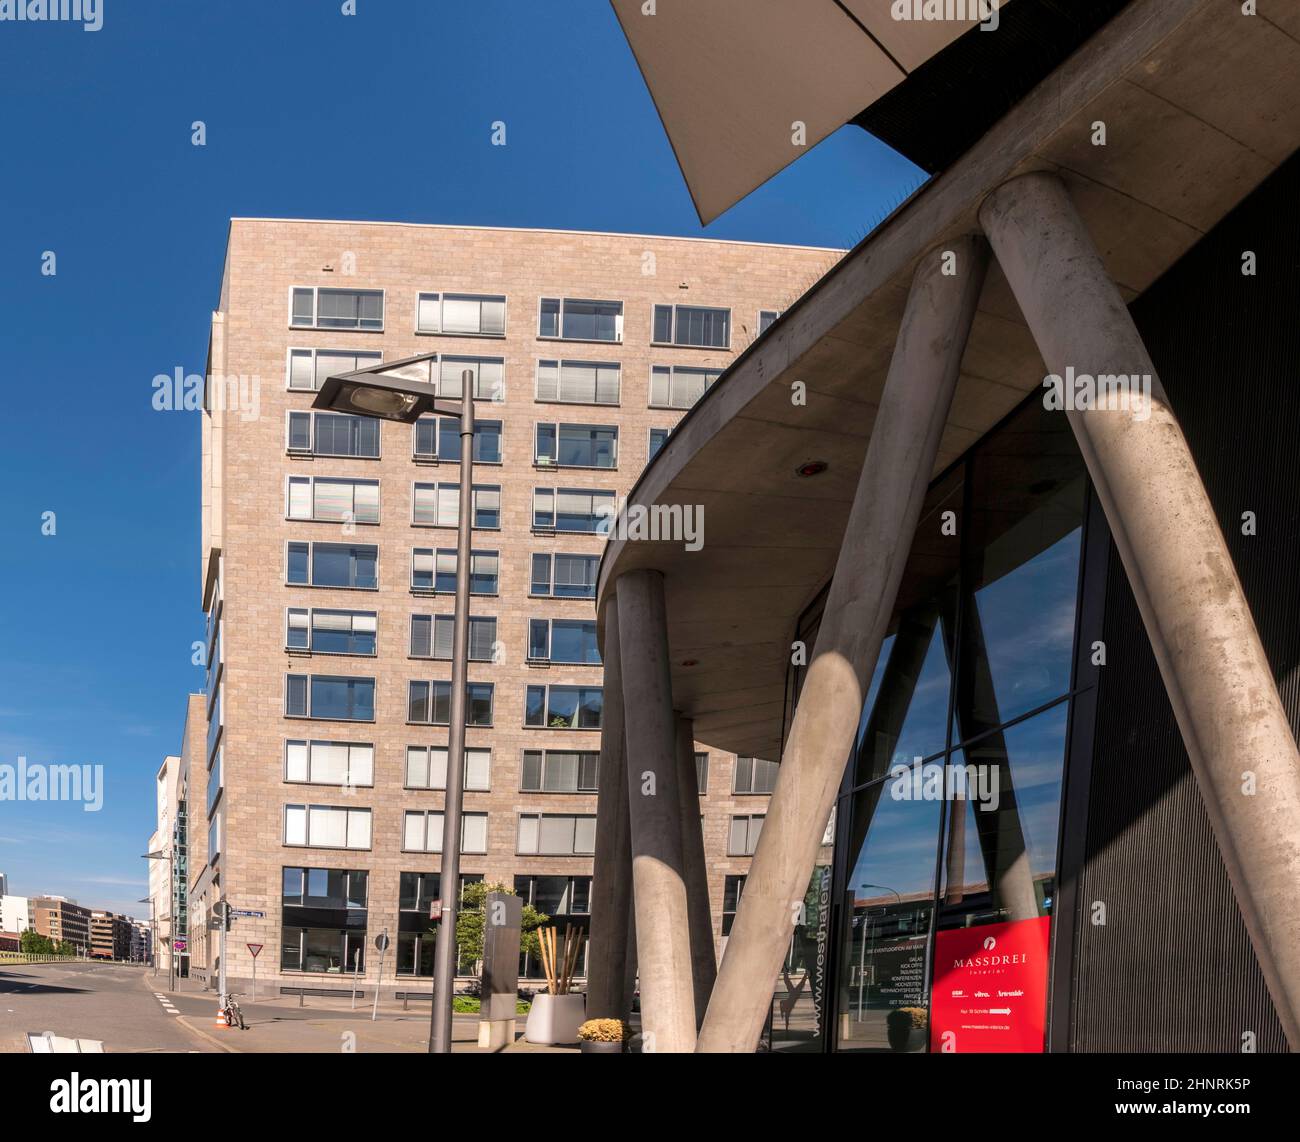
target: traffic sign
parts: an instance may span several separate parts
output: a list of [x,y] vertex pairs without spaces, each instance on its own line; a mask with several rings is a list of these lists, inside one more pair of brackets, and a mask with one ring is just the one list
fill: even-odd
[[264,945],[260,944],[248,943],[245,945],[254,959],[258,956]]
[[378,951],[385,952],[390,942],[386,932],[375,937],[375,946]]
[[177,939],[173,941],[173,947],[175,951],[180,952],[186,951],[187,947],[186,939]]
[[430,902],[429,920],[440,920],[442,915],[442,902],[440,898],[434,899]]
[[230,908],[229,914],[236,917],[255,918],[265,918],[266,914],[264,911],[239,909]]

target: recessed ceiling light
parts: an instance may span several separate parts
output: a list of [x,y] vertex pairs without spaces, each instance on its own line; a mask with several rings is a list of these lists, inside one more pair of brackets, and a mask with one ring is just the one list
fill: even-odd
[[796,469],[796,474],[802,478],[807,478],[819,475],[827,471],[829,466],[828,462],[821,460],[815,460],[804,463]]

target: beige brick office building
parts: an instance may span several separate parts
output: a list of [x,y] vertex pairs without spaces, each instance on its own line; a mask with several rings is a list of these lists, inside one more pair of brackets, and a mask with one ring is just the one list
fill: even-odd
[[[605,508],[621,499],[688,408],[762,329],[838,259],[838,251],[653,237],[412,225],[234,219],[208,356],[208,409],[203,416],[202,601],[208,620],[208,687],[190,706],[185,745],[190,972],[204,978],[215,966],[217,936],[206,924],[214,900],[266,916],[239,919],[228,938],[228,969],[239,991],[251,972],[247,943],[261,944],[259,986],[340,986],[360,954],[362,979],[376,979],[375,936],[390,933],[383,979],[400,985],[431,973],[428,903],[437,897],[448,713],[459,439],[431,417],[413,427],[311,411],[322,378],[382,360],[439,352],[432,375],[445,395],[458,395],[462,370],[474,371],[479,431],[475,470],[470,691],[462,874],[508,884],[560,922],[586,923],[591,879],[602,679],[592,609]],[[715,934],[721,941],[766,808],[769,766],[700,748],[701,796]]]

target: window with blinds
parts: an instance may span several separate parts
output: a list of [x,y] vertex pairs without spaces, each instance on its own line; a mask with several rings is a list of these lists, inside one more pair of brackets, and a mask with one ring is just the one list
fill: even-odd
[[525,750],[522,757],[521,778],[521,792],[597,792],[599,757],[599,751],[537,750]]
[[377,616],[375,612],[290,608],[287,613],[286,647],[290,649],[304,649],[319,653],[351,655],[374,655],[376,651]]
[[315,740],[288,740],[285,746],[285,781],[292,783],[326,784],[345,786],[373,786],[373,744]]
[[530,592],[535,595],[574,598],[594,598],[596,593],[596,578],[599,561],[597,556],[579,555],[560,553],[536,553],[532,557],[531,583]]
[[619,301],[607,301],[561,298],[541,298],[539,314],[539,338],[572,340],[621,342],[623,334],[623,303]]
[[305,287],[295,287],[292,291],[290,326],[330,329],[381,331],[383,327],[384,295],[382,290],[369,290]]
[[518,820],[517,853],[521,855],[594,855],[595,815],[521,814]]
[[[418,615],[411,615],[410,642],[410,656],[414,657],[450,661],[453,653],[454,615]],[[473,661],[492,662],[494,657],[498,621],[493,617],[469,616],[469,659]]]
[[331,848],[366,849],[371,848],[371,810],[314,805],[286,805],[284,812],[284,845]]
[[[412,497],[412,523],[417,526],[456,527],[458,523],[459,501],[459,483],[414,483]],[[501,493],[498,485],[475,485],[473,489],[472,526],[477,529],[495,530],[500,528]]]
[[705,368],[680,366],[653,366],[651,372],[650,407],[689,409],[697,402],[707,389],[713,385],[721,374],[722,370]]
[[[444,790],[446,786],[448,748],[444,746],[409,746],[406,753],[405,788]],[[491,757],[491,749],[465,747],[463,787],[467,790],[484,791],[489,790],[489,780]]]
[[417,301],[417,332],[452,334],[474,336],[504,336],[506,329],[506,300],[505,296],[450,293],[419,293]]
[[[408,722],[415,724],[449,725],[451,712],[451,681],[410,681],[408,691]],[[494,684],[469,682],[466,687],[466,726],[488,727],[492,726],[494,689]]]
[[287,515],[288,519],[375,524],[379,523],[379,481],[328,477],[288,476],[287,481]]
[[289,352],[287,388],[311,391],[319,389],[328,377],[354,372],[380,363],[384,357],[380,351],[356,351],[325,349],[291,348]]
[[777,762],[751,757],[737,757],[733,789],[734,794],[770,794],[774,791],[779,766]]
[[733,816],[730,823],[728,855],[752,856],[756,848],[765,817],[761,815]]
[[584,425],[547,422],[541,422],[536,425],[535,442],[535,464],[556,466],[613,469],[617,463],[618,428],[614,426]]
[[[408,811],[404,814],[403,851],[438,853],[442,851],[444,827],[444,814],[440,812]],[[460,853],[482,854],[487,852],[487,813],[464,813],[462,817],[461,840]]]
[[540,360],[537,367],[535,396],[538,401],[548,402],[615,405],[620,404],[621,367],[618,363],[565,360]]
[[[456,549],[414,548],[412,552],[411,590],[416,591],[430,591],[438,593],[454,593],[456,588],[458,559]],[[469,593],[481,596],[495,596],[499,589],[499,553],[495,551],[471,551]]]
[[616,494],[612,491],[558,488],[534,488],[533,528],[562,532],[588,534],[606,534],[612,522],[616,507]]
[[656,305],[654,309],[652,343],[656,344],[725,349],[729,348],[731,311],[727,308],[675,305]]
[[463,395],[463,373],[467,370],[473,374],[472,392],[475,400],[498,401],[505,400],[505,358],[450,355],[442,355],[436,375],[438,396],[460,400]]

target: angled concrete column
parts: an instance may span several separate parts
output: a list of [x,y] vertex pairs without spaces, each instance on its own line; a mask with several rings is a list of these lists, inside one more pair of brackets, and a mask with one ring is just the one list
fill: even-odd
[[[973,235],[926,254],[916,271],[816,641],[766,817],[697,1046],[698,1051],[750,1052],[757,1046],[776,981],[815,863],[821,840],[857,730],[865,697],[892,611],[957,382],[959,367],[987,268],[987,246]],[[953,252],[954,275],[943,273]]]
[[631,1012],[626,984],[631,906],[631,860],[624,714],[617,605],[608,605],[605,619],[602,735],[599,766],[595,850],[590,906],[591,915],[586,1010],[587,1018],[616,1018],[626,1020]]
[[1072,411],[1068,413],[1138,604],[1252,943],[1292,1050],[1300,1050],[1300,760],[1278,691],[1211,502],[1137,330],[1064,186],[1054,175],[1033,174],[1010,181],[987,198],[979,216],[1051,374],[1149,377],[1150,399],[1147,409]]
[[683,856],[687,890],[694,994],[697,1025],[702,1022],[716,976],[716,962],[706,860],[699,801],[698,776],[696,770],[692,719],[676,717],[678,776],[678,789],[682,827]]
[[617,580],[617,600],[627,753],[627,780],[642,1019],[647,1048],[657,1052],[690,1052],[695,1045],[696,1027],[687,887],[684,870],[675,723],[672,700],[662,575],[649,570],[626,573]]

